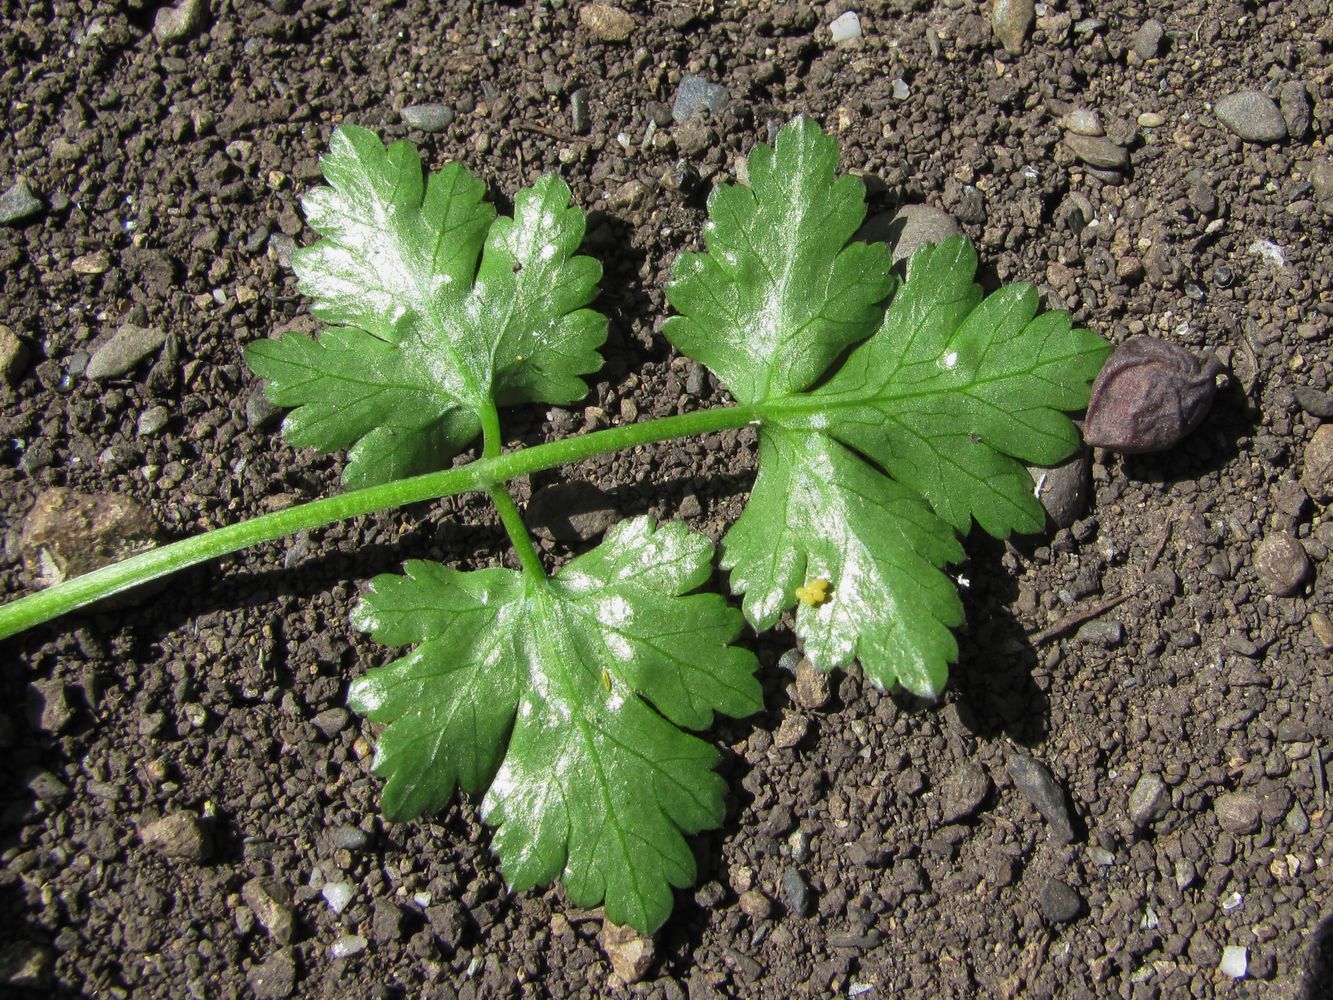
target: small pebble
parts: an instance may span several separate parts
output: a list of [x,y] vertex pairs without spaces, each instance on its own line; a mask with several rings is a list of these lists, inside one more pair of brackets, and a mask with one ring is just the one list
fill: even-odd
[[1134,37],[1131,48],[1136,56],[1145,62],[1156,57],[1160,50],[1161,44],[1165,36],[1165,30],[1161,22],[1153,18],[1143,23]]
[[1025,754],[1014,754],[1009,757],[1007,767],[1010,775],[1019,790],[1046,820],[1051,836],[1061,843],[1073,843],[1075,836],[1064,793],[1045,766]]
[[1310,572],[1310,561],[1302,545],[1293,537],[1284,533],[1267,536],[1260,542],[1255,552],[1254,561],[1255,569],[1260,581],[1268,592],[1276,596],[1291,596],[1301,589]]
[[321,888],[321,894],[335,914],[341,914],[350,902],[353,895],[353,887],[345,881],[328,882]]
[[1128,150],[1105,137],[1082,135],[1075,133],[1067,133],[1064,140],[1069,149],[1083,162],[1092,167],[1113,170],[1125,170],[1129,164]]
[[439,133],[448,128],[455,119],[455,113],[449,106],[439,103],[404,106],[400,112],[401,119],[407,127],[426,133]]
[[847,11],[835,18],[829,26],[833,44],[838,44],[860,38],[862,34],[860,19],[854,11]]
[[[1303,385],[1295,387],[1293,391],[1297,403],[1303,411],[1322,420],[1333,418],[1333,393]],[[1317,438],[1322,426],[1314,433]],[[0,338],[4,334],[0,330]]]
[[1088,137],[1100,137],[1104,135],[1104,130],[1098,113],[1094,110],[1082,108],[1074,108],[1061,118],[1060,124],[1068,131],[1076,135]]
[[1067,923],[1075,919],[1083,909],[1084,901],[1077,891],[1059,879],[1051,878],[1044,883],[1038,894],[1038,907],[1044,919],[1051,923]]
[[1104,648],[1112,648],[1119,645],[1123,641],[1124,633],[1122,624],[1117,621],[1108,621],[1096,620],[1087,622],[1079,628],[1075,635],[1075,641],[1100,646]]
[[996,37],[1010,55],[1018,55],[1022,51],[1025,40],[1032,26],[1035,16],[1035,7],[1034,0],[995,0],[992,6],[992,25]]
[[161,45],[183,40],[191,36],[202,27],[208,16],[207,0],[182,0],[175,7],[160,7],[155,16],[152,34]]
[[166,856],[196,863],[206,861],[212,851],[212,839],[208,829],[198,817],[186,812],[172,812],[141,827],[138,834],[142,843]]
[[602,3],[588,3],[581,7],[579,13],[580,24],[596,39],[608,42],[624,42],[629,38],[635,27],[635,21],[628,13],[616,6]]
[[781,879],[781,887],[786,904],[791,913],[797,916],[804,917],[809,913],[810,895],[808,884],[799,869],[789,867],[782,872]]
[[1303,139],[1310,129],[1312,120],[1309,92],[1304,83],[1298,80],[1292,80],[1284,83],[1279,90],[1279,107],[1288,132],[1293,139]]
[[242,898],[260,924],[274,941],[281,945],[290,944],[294,929],[294,919],[290,892],[275,881],[256,876],[245,883],[241,892]]
[[1244,978],[1247,972],[1248,956],[1247,949],[1242,946],[1230,945],[1223,949],[1222,956],[1218,966],[1220,972],[1232,979],[1239,979]]
[[359,935],[349,934],[340,937],[332,945],[330,951],[332,958],[336,960],[353,956],[365,950],[368,944],[367,939]]
[[1058,528],[1068,528],[1081,517],[1087,509],[1091,492],[1091,457],[1088,449],[1083,448],[1073,457],[1060,465],[1050,468],[1030,467],[1029,472],[1034,482],[1034,491],[1054,526]]
[[991,791],[991,782],[985,771],[976,763],[965,763],[951,774],[941,787],[939,796],[942,812],[941,821],[946,824],[952,824],[971,817],[981,806]]
[[897,264],[909,260],[916,251],[926,244],[938,245],[950,237],[963,234],[961,228],[952,215],[938,208],[927,205],[905,205],[895,213],[882,213],[869,219],[856,235],[856,239],[871,242],[885,242],[890,244],[893,262]]
[[1268,96],[1258,91],[1250,90],[1227,95],[1216,102],[1214,109],[1218,119],[1242,139],[1256,143],[1275,143],[1287,138],[1287,126],[1279,107]]
[[251,968],[247,975],[249,986],[258,1000],[278,1000],[290,996],[295,986],[297,972],[294,954],[292,948],[284,947],[275,952],[261,963]]
[[655,957],[655,942],[651,936],[642,935],[630,927],[604,921],[599,936],[599,942],[611,965],[613,974],[621,984],[630,985],[640,982],[645,976]]
[[1130,819],[1137,828],[1144,829],[1165,815],[1170,803],[1169,792],[1162,778],[1156,774],[1144,774],[1137,782],[1129,797],[1128,810]]
[[149,437],[156,435],[165,427],[169,420],[169,411],[165,406],[156,405],[142,412],[137,422],[136,429],[138,436]]
[[828,701],[830,696],[830,687],[828,674],[812,665],[809,660],[802,658],[796,668],[793,689],[793,699],[800,707],[811,710],[822,708]]
[[330,840],[335,848],[353,851],[364,850],[370,841],[368,834],[359,828],[348,824],[341,824],[330,833]]
[[740,895],[739,905],[743,913],[756,922],[767,919],[772,910],[772,904],[768,897],[761,891],[756,889],[750,889]]
[[678,86],[672,106],[671,112],[674,122],[679,124],[705,112],[717,114],[726,104],[730,96],[725,88],[696,75],[684,75]]
[[166,334],[158,328],[144,327],[131,323],[125,323],[104,343],[92,353],[83,374],[92,381],[116,377],[127,373],[143,360],[160,349],[166,341]]
[[1137,124],[1144,128],[1158,128],[1165,124],[1165,118],[1160,114],[1153,112],[1144,112],[1137,116]]
[[1300,481],[1311,498],[1323,505],[1333,499],[1333,424],[1323,424],[1313,434],[1304,451]]
[[591,130],[591,122],[586,89],[578,88],[571,93],[570,100],[571,128],[576,135],[585,135]]
[[1183,857],[1177,859],[1174,864],[1174,880],[1178,889],[1182,891],[1192,885],[1197,877],[1196,867],[1192,861]]
[[892,96],[895,101],[901,103],[907,101],[911,95],[911,90],[906,81],[901,78],[897,78],[893,81],[892,88]]
[[347,726],[350,716],[346,709],[339,707],[333,707],[320,712],[312,719],[312,723],[326,738],[333,739]]
[[1246,792],[1224,793],[1216,799],[1213,805],[1214,813],[1222,829],[1235,834],[1249,834],[1258,830],[1261,814],[1261,807],[1258,799],[1254,794]]
[[795,713],[788,713],[783,719],[778,729],[774,735],[774,745],[780,749],[790,749],[795,747],[805,738],[810,724],[805,716]]
[[10,386],[15,385],[27,367],[30,354],[27,344],[7,325],[0,324],[0,381]]
[[25,221],[35,216],[44,210],[45,206],[30,190],[25,182],[20,179],[0,196],[0,225],[12,224]]

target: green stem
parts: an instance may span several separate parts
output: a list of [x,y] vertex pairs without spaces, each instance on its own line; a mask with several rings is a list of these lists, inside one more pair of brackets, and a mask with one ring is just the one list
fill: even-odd
[[[508,489],[502,485],[493,485],[487,491],[499,514],[502,523],[526,575],[535,580],[547,580],[545,570],[521,515]],[[502,443],[498,410],[493,404],[489,404],[480,411],[483,436],[483,459],[490,459],[500,456],[502,449]]]
[[4,638],[143,583],[267,541],[353,517],[471,491],[488,490],[511,479],[606,453],[675,438],[699,435],[756,422],[754,408],[735,405],[617,427],[481,459],[467,465],[358,490],[296,506],[175,542],[102,568],[0,607],[0,639]]

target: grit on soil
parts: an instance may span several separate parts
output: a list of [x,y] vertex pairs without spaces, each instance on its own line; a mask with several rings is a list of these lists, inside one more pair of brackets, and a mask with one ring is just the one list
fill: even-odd
[[[990,5],[961,0],[804,4],[639,1],[582,21],[578,2],[188,0],[170,17],[143,0],[0,1],[0,191],[22,182],[39,203],[0,227],[0,322],[6,367],[0,418],[0,516],[11,535],[36,497],[51,486],[138,498],[168,533],[182,536],[338,490],[339,461],[286,447],[239,353],[248,341],[314,325],[286,262],[310,237],[298,208],[335,124],[349,120],[418,143],[429,166],[461,159],[501,201],[546,170],[559,172],[591,215],[587,251],[602,260],[611,336],[587,408],[518,410],[505,427],[512,446],[723,402],[726,394],[661,339],[665,281],[677,252],[699,245],[705,194],[793,113],[811,114],[842,143],[845,168],[865,175],[874,214],[922,203],[948,211],[978,246],[986,283],[1032,280],[1048,301],[1114,341],[1144,332],[1220,356],[1229,380],[1204,426],[1173,452],[1130,458],[1094,453],[1088,506],[1043,539],[969,542],[960,661],[937,705],[876,692],[854,670],[796,688],[786,629],[755,637],[767,710],[714,728],[731,794],[725,826],[695,840],[701,876],[655,939],[652,962],[614,978],[597,914],[572,909],[560,890],[508,894],[471,801],[422,822],[384,825],[365,751],[374,731],[341,709],[348,683],[388,655],[349,626],[348,613],[366,579],[420,556],[476,567],[512,559],[495,516],[471,497],[338,525],[190,572],[135,606],[70,618],[5,643],[0,720],[0,952],[9,989],[85,997],[422,996],[1314,997],[1330,987],[1329,753],[1333,724],[1329,471],[1308,451],[1330,405],[1333,13],[1325,0],[1046,3],[1017,55],[994,41]],[[754,464],[753,435],[732,433],[634,450],[566,470],[610,493],[618,513],[681,517],[716,540],[742,509]],[[1284,112],[1274,142],[1245,142],[1216,106],[1228,93],[1268,92]],[[123,374],[88,378],[90,358],[126,321],[165,335]],[[678,125],[669,111],[680,80],[693,73],[727,89],[726,107]],[[32,586],[11,544],[0,568],[0,593],[15,597]],[[858,12],[863,36],[834,44],[828,25],[846,9]],[[1031,759],[1050,770],[1046,799],[1019,780]],[[559,539],[544,544],[553,566],[573,550]]]

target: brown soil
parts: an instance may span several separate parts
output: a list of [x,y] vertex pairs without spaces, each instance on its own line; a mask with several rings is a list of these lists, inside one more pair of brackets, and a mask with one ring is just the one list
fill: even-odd
[[[939,705],[877,694],[854,671],[833,677],[833,699],[816,711],[793,701],[784,629],[757,637],[767,712],[714,730],[733,797],[725,827],[697,840],[699,886],[681,894],[641,982],[614,986],[595,915],[571,910],[560,891],[509,895],[470,802],[402,827],[382,824],[364,753],[371,729],[338,714],[349,681],[387,656],[347,624],[363,581],[423,555],[471,567],[511,558],[487,505],[471,498],[333,527],[190,573],[136,607],[72,618],[6,643],[3,669],[0,945],[34,962],[43,995],[209,998],[281,993],[303,996],[706,996],[1299,997],[1329,989],[1328,752],[1333,661],[1315,624],[1331,608],[1330,521],[1299,480],[1306,446],[1329,410],[1330,195],[1310,183],[1333,129],[1330,12],[1326,0],[1051,3],[1018,57],[993,42],[987,4],[901,0],[859,5],[865,38],[834,47],[826,25],[850,4],[635,2],[626,43],[600,42],[579,24],[577,2],[212,1],[210,18],[179,42],[159,43],[146,0],[59,0],[51,4],[0,3],[0,191],[23,176],[47,207],[33,219],[0,228],[0,317],[34,352],[0,404],[0,517],[11,530],[47,486],[139,497],[169,532],[188,534],[337,490],[338,461],[281,446],[239,354],[243,344],[308,320],[283,251],[309,240],[298,206],[334,124],[347,119],[418,143],[432,166],[460,158],[502,198],[548,169],[560,172],[592,215],[588,251],[602,259],[611,336],[588,410],[515,412],[506,428],[515,446],[619,421],[721,402],[716,382],[689,394],[690,368],[658,335],[672,259],[699,239],[703,197],[773,125],[804,111],[839,136],[846,166],[868,175],[874,211],[920,202],[950,210],[979,247],[988,282],[1027,280],[1113,341],[1144,331],[1220,355],[1232,376],[1207,423],[1177,450],[1148,457],[1094,456],[1092,505],[1071,527],[1018,546],[970,538],[960,662]],[[567,471],[611,491],[620,513],[680,517],[717,539],[742,508],[754,462],[750,436],[723,435],[620,454]],[[1270,146],[1241,142],[1210,110],[1225,93],[1303,81],[1312,96],[1311,130]],[[1072,104],[1095,109],[1133,163],[1122,184],[1103,183],[1064,147],[1059,120]],[[127,317],[169,332],[166,347],[123,377],[97,383],[81,376],[88,354]],[[726,85],[733,100],[698,136],[646,131],[687,71]],[[1061,843],[1011,779],[1010,759],[1023,751],[1049,766],[1074,817],[1074,842]],[[1313,567],[1293,596],[1273,596],[1254,566],[1257,545],[1281,533],[1299,540]],[[206,859],[174,859],[141,840],[142,827],[177,811],[204,818],[214,844]],[[259,875],[291,895],[296,926],[287,950],[256,922],[241,887]],[[1129,819],[1131,791],[1145,774],[1166,782],[1164,814],[1141,827]],[[406,129],[400,107],[444,102],[456,118],[437,135]],[[1034,641],[1055,622],[1122,595],[1089,629]],[[1132,56],[1136,32],[1154,14],[1167,29],[1155,58]],[[1224,947],[1246,948],[1247,978],[1235,982],[1217,970]],[[0,593],[15,597],[30,585],[12,555],[0,567]],[[347,880],[354,896],[339,916],[320,894],[324,880]],[[794,748],[775,745],[777,727],[799,713],[809,730]],[[369,939],[367,950],[339,961],[330,947],[349,932]],[[584,89],[592,128],[575,135],[569,101]],[[139,435],[140,415],[158,405],[170,412],[162,431]],[[751,886],[773,903],[759,920],[739,904]],[[793,871],[811,891],[805,916],[791,907]],[[1250,250],[1258,239],[1282,248],[1283,267]]]

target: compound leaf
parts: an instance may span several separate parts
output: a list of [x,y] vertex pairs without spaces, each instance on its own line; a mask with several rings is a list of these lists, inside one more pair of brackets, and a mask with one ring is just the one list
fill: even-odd
[[602,269],[593,259],[575,255],[584,233],[583,212],[569,204],[570,189],[550,175],[516,195],[516,217],[496,219],[482,183],[456,163],[424,178],[418,153],[408,142],[396,142],[386,149],[372,132],[346,124],[336,131],[322,165],[329,184],[311,191],[303,200],[308,222],[323,238],[292,256],[302,291],[314,298],[313,313],[333,326],[314,339],[298,333],[249,345],[246,357],[278,405],[295,408],[283,426],[290,442],[329,451],[353,445],[343,479],[356,488],[441,468],[478,433],[481,412],[500,403],[573,401],[587,392],[581,376],[598,368],[606,318],[584,307],[594,298]]
[[749,187],[722,185],[708,197],[707,254],[683,253],[676,263],[666,297],[679,313],[665,323],[664,334],[682,352],[704,363],[723,381],[737,401],[748,404],[799,391],[810,386],[845,348],[872,333],[882,314],[880,305],[893,287],[888,250],[883,244],[848,243],[865,216],[864,186],[857,177],[835,175],[839,157],[837,142],[823,135],[811,118],[799,117],[780,131],[774,149],[760,144],[748,159]]
[[356,613],[356,624],[384,642],[416,646],[406,656],[355,681],[348,698],[353,708],[386,725],[376,749],[375,772],[387,777],[382,803],[389,818],[401,821],[444,806],[457,786],[474,793],[490,786],[482,803],[507,880],[515,891],[561,878],[576,906],[604,905],[608,919],[650,932],[671,912],[671,887],[691,884],[695,860],[683,836],[721,823],[724,783],[712,770],[719,756],[711,746],[677,728],[708,726],[715,712],[744,716],[761,706],[753,655],[730,644],[741,629],[741,616],[716,594],[689,594],[711,574],[712,544],[680,524],[660,525],[642,516],[618,525],[597,548],[575,559],[555,579],[543,580],[501,569],[465,573],[421,561],[407,564],[407,577],[379,576]]

